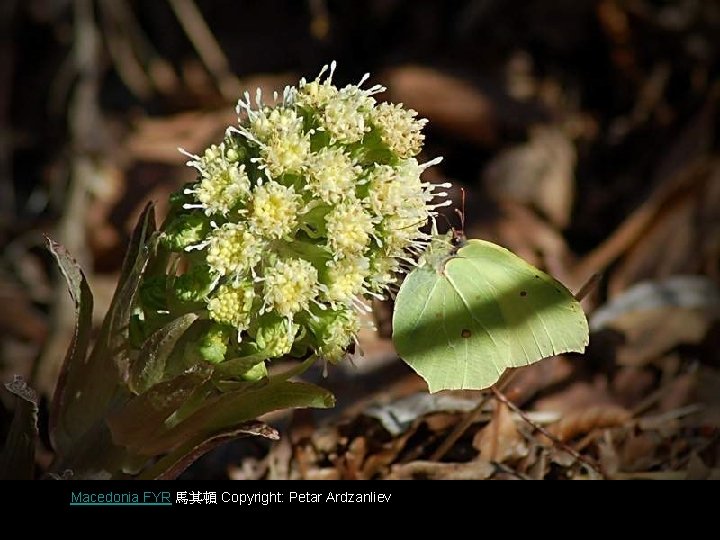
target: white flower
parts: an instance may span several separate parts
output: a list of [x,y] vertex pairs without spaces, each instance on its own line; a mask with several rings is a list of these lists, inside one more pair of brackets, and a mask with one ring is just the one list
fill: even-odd
[[295,229],[298,219],[298,214],[300,207],[300,196],[294,192],[293,187],[288,187],[273,181],[269,181],[255,188],[250,206],[249,221],[251,229],[261,236],[273,239],[279,239],[291,233]]
[[185,194],[193,194],[197,204],[186,205],[186,208],[198,207],[203,209],[206,215],[220,214],[226,215],[236,206],[247,197],[250,191],[250,181],[245,169],[245,165],[237,163],[237,150],[230,148],[224,142],[219,145],[213,145],[205,151],[202,157],[191,156],[195,158],[187,163],[196,168],[200,174],[200,180],[194,187],[185,190]]
[[350,305],[356,295],[360,294],[364,289],[364,282],[369,273],[370,268],[368,259],[365,257],[348,257],[338,260],[333,260],[328,263],[326,290],[323,297],[332,303],[341,303]]
[[273,108],[265,107],[261,110],[256,112],[250,120],[250,131],[259,141],[266,141],[272,137],[280,135],[291,134],[302,134],[303,120],[292,108],[281,106]]
[[325,219],[327,230],[328,245],[336,259],[361,254],[368,245],[373,228],[372,216],[366,211],[358,200],[351,198],[338,203],[327,215]]
[[306,189],[325,203],[332,204],[340,202],[344,197],[354,194],[356,179],[362,169],[354,164],[352,158],[339,147],[324,147],[309,157],[307,165],[307,184]]
[[172,251],[173,260],[167,276],[173,284],[174,301],[185,314],[204,302],[210,319],[237,329],[239,339],[251,338],[237,350],[237,340],[220,337],[227,350],[206,349],[220,363],[229,355],[255,350],[269,358],[313,348],[315,353],[332,361],[341,359],[360,327],[356,310],[367,310],[366,299],[383,295],[428,244],[430,236],[421,230],[439,205],[433,202],[447,184],[435,185],[422,181],[421,173],[439,160],[420,164],[415,158],[422,148],[425,119],[419,119],[415,111],[387,103],[377,104],[374,96],[385,89],[380,86],[362,87],[364,81],[338,89],[333,83],[334,62],[310,82],[302,79],[296,88],[288,87],[270,103],[264,103],[259,91],[252,100],[248,92],[238,103],[238,125],[230,127],[224,141],[188,161],[198,172],[197,182],[183,193],[183,210],[174,213],[162,229],[163,247]]
[[418,113],[411,109],[406,109],[397,104],[382,103],[372,110],[371,119],[372,124],[378,128],[382,140],[394,154],[401,158],[408,158],[416,156],[420,152],[424,139],[422,129],[427,124],[427,119],[416,119]]
[[206,260],[211,269],[221,276],[242,274],[254,267],[260,260],[264,246],[263,240],[248,230],[245,225],[227,223],[210,234],[208,251]]
[[366,132],[370,130],[370,126],[368,122],[368,116],[375,102],[368,91],[352,85],[348,85],[327,101],[321,120],[322,128],[329,133],[332,141],[348,144],[360,141]]
[[309,137],[301,132],[289,132],[291,133],[273,134],[261,148],[260,152],[262,167],[266,169],[268,175],[276,179],[286,173],[296,174],[301,172],[304,164],[310,152],[310,141]]
[[303,259],[292,259],[279,260],[272,266],[267,268],[264,277],[264,293],[265,305],[282,316],[290,318],[295,313],[308,309],[311,301],[315,299],[318,293],[318,272],[311,263]]

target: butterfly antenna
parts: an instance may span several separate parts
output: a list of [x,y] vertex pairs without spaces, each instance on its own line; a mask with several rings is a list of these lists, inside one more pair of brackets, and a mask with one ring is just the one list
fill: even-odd
[[461,224],[461,231],[464,235],[465,229],[465,189],[461,187],[460,189],[461,193],[461,204],[462,210],[458,210],[457,208],[454,208],[455,213],[459,216]]
[[437,214],[441,216],[444,218],[448,225],[449,229],[454,230],[454,228],[448,217],[443,213],[442,213]]

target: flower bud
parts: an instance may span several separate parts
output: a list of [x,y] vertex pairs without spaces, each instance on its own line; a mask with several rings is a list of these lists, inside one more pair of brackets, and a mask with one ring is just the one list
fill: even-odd
[[165,225],[163,233],[160,237],[160,241],[162,245],[171,251],[181,252],[190,247],[201,243],[206,237],[210,229],[209,222],[203,214],[191,213],[193,214],[182,214],[177,216]]
[[211,363],[218,364],[224,360],[228,349],[228,344],[233,330],[229,327],[213,323],[200,339],[198,346],[199,353],[205,360]]

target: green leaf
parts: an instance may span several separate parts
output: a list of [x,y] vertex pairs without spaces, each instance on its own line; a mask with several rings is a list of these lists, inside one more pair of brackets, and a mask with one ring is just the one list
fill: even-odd
[[60,370],[53,399],[50,420],[50,433],[56,450],[62,452],[71,444],[71,440],[82,433],[81,428],[86,427],[77,425],[74,421],[72,410],[75,394],[86,380],[87,374],[86,358],[92,330],[93,296],[82,270],[61,244],[47,238],[48,249],[55,258],[66,281],[68,289],[75,306],[75,326],[63,365]]
[[79,267],[58,244],[51,243],[51,250],[56,256],[78,307],[78,329],[68,352],[68,357],[61,373],[51,416],[54,420],[53,440],[60,455],[71,450],[69,448],[99,421],[113,405],[123,401],[129,397],[122,381],[126,378],[129,368],[128,331],[130,318],[140,281],[157,241],[153,207],[150,203],[145,209],[133,234],[123,265],[118,285],[92,352],[86,359],[85,351],[89,337],[92,309],[90,290]]
[[185,419],[178,423],[172,414],[172,409],[177,409],[192,395],[192,387],[199,385],[198,381],[188,381],[180,388],[173,386],[170,399],[162,399],[166,389],[153,388],[147,394],[154,393],[152,397],[144,395],[136,397],[121,411],[110,418],[109,423],[115,443],[126,446],[133,454],[152,456],[170,452],[191,441],[210,437],[272,411],[289,408],[303,408],[307,407],[326,408],[334,405],[334,399],[331,393],[317,386],[306,383],[281,380],[264,381],[200,400],[194,400],[198,409],[192,414],[184,413]]
[[109,415],[107,422],[111,432],[113,441],[116,445],[127,447],[132,453],[141,454],[138,450],[148,441],[152,440],[162,433],[166,431],[165,422],[190,399],[200,386],[209,379],[209,369],[205,372],[189,373],[178,376],[171,380],[157,384],[146,392],[129,400],[126,404]]
[[223,362],[219,364],[215,367],[215,378],[219,379],[231,377],[238,377],[244,374],[258,364],[267,360],[267,355],[251,355],[240,357],[236,357]]
[[129,368],[128,345],[129,341],[128,328],[140,284],[143,276],[157,245],[158,235],[155,231],[155,224],[153,207],[148,205],[136,228],[126,255],[118,284],[90,359],[102,370],[115,372],[121,379],[125,377]]
[[137,355],[133,359],[130,366],[128,385],[131,391],[137,394],[143,393],[156,384],[162,381],[165,375],[167,360],[178,341],[188,329],[198,318],[196,314],[188,313],[173,320],[148,338]]
[[222,431],[208,438],[202,436],[188,442],[164,457],[140,475],[139,479],[150,479],[165,480],[174,479],[178,476],[190,465],[200,457],[221,444],[245,436],[258,436],[278,441],[279,435],[275,429],[261,422],[252,421]]
[[397,295],[393,317],[393,340],[398,354],[427,381],[431,393],[445,389],[483,389],[493,385],[507,368],[525,366],[546,357],[562,353],[583,351],[588,342],[588,325],[581,306],[563,285],[502,247],[480,240],[468,240],[458,250],[447,241],[436,241],[426,255],[425,261],[406,278]]
[[324,389],[308,383],[283,381],[274,383],[259,383],[256,387],[225,393],[207,401],[203,407],[189,418],[172,429],[145,443],[135,451],[142,454],[153,455],[167,452],[181,444],[198,436],[210,437],[219,432],[242,423],[252,420],[269,412],[291,408],[326,408],[334,406],[334,399],[331,393]]
[[119,280],[118,287],[113,298],[113,302],[115,302],[120,292],[120,286],[126,282],[136,266],[137,262],[150,238],[154,234],[156,230],[154,207],[153,203],[148,203],[141,214],[132,235],[123,263]]
[[38,433],[37,423],[38,405],[37,393],[29,387],[21,377],[16,376],[13,381],[5,384],[5,388],[16,397],[14,415],[3,451],[0,455],[0,480],[33,480],[35,457],[35,443]]

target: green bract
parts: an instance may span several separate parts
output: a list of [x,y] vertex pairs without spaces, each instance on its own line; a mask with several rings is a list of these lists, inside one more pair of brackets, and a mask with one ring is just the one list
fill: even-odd
[[270,104],[263,103],[259,94],[252,101],[247,93],[238,105],[239,124],[229,127],[224,138],[187,162],[197,171],[197,179],[172,196],[172,209],[159,238],[160,259],[168,263],[158,272],[154,269],[152,294],[141,295],[136,325],[150,326],[140,333],[145,337],[158,329],[151,326],[190,312],[198,315],[198,326],[210,320],[194,349],[204,361],[218,365],[227,362],[254,370],[244,378],[255,378],[264,372],[264,361],[282,356],[315,354],[330,361],[339,361],[354,340],[360,324],[357,311],[367,309],[364,300],[382,296],[408,263],[426,248],[428,237],[421,229],[433,213],[434,186],[420,180],[421,173],[438,159],[421,165],[416,158],[422,148],[424,120],[414,111],[375,100],[384,87],[362,88],[362,83],[338,88],[332,83],[334,64],[311,82],[302,79],[297,87],[289,87]]

